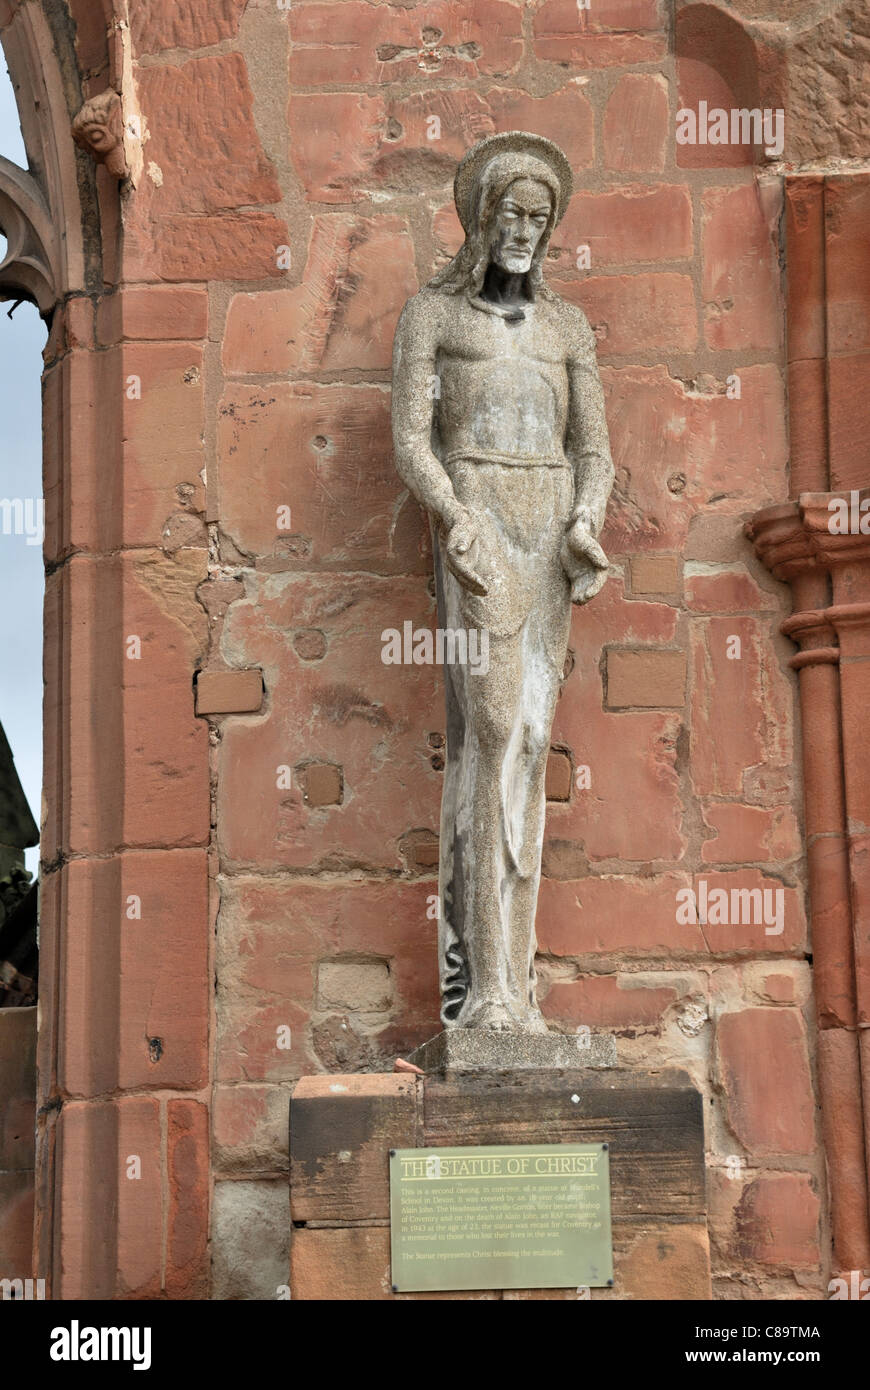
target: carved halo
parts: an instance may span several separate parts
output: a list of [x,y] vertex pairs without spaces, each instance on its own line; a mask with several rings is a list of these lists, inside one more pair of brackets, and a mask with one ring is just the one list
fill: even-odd
[[573,190],[573,178],[571,168],[564,154],[555,144],[544,137],[529,132],[511,131],[485,137],[469,150],[459,164],[454,181],[454,195],[457,211],[464,230],[468,234],[473,214],[473,197],[475,187],[486,166],[495,155],[512,153],[531,156],[549,165],[556,177],[561,191],[555,217],[556,225],[563,215]]

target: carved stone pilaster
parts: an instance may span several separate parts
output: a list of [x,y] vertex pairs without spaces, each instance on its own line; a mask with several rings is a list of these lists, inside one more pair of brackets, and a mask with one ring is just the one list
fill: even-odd
[[769,506],[756,513],[746,525],[745,530],[748,537],[753,543],[759,559],[779,580],[789,581],[799,571],[814,563],[814,553],[802,523],[799,506],[796,502],[786,502]]
[[800,503],[792,501],[763,508],[746,525],[746,533],[753,542],[757,557],[777,579],[791,584],[795,591],[796,611],[781,624],[781,631],[802,649],[789,662],[793,669],[801,669],[807,665],[824,663],[835,664],[839,659],[834,630],[826,616],[825,609],[819,607],[803,608],[798,597],[802,589],[816,595],[827,591],[827,580],[823,560],[805,523]]
[[870,1225],[864,1136],[870,1129],[863,1092],[869,1095],[862,1057],[862,1032],[870,1023],[870,953],[868,927],[870,895],[870,838],[863,829],[870,821],[870,783],[865,736],[870,646],[870,507],[862,514],[861,503],[870,493],[855,490],[845,493],[805,492],[797,499],[761,509],[745,527],[763,564],[792,588],[795,611],[780,627],[801,649],[789,662],[799,672],[808,875],[812,918],[814,992],[819,1035],[819,1079],[824,1140],[831,1188],[835,1267],[864,1268],[870,1258]]

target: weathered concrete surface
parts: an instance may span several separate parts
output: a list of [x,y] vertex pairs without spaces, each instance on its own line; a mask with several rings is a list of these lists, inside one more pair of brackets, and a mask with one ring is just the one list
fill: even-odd
[[611,1068],[616,1066],[616,1044],[610,1034],[573,1035],[550,1032],[546,1035],[510,1032],[506,1034],[483,1028],[454,1027],[443,1031],[414,1051],[408,1059],[428,1073],[451,1074],[484,1070],[567,1070],[579,1068]]

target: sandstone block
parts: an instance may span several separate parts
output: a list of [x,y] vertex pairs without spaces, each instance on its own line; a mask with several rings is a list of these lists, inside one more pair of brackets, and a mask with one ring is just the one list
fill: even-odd
[[225,1180],[215,1183],[212,1240],[214,1249],[211,1297],[218,1300],[274,1300],[289,1283],[289,1251],[290,1227],[286,1179],[282,1181]]
[[752,1008],[723,1015],[717,1026],[717,1045],[720,1074],[725,1092],[728,1123],[749,1152],[757,1155],[811,1153],[815,1146],[814,1127],[815,1106],[808,1062],[806,1034],[799,1014],[790,1010]]
[[296,1086],[291,1104],[290,1139],[292,1217],[294,1222],[387,1219],[389,1215],[389,1149],[417,1147],[422,1120],[420,1080],[414,1075],[400,1074],[306,1076]]
[[622,651],[610,648],[607,653],[607,706],[611,709],[670,707],[682,707],[686,697],[686,653],[678,651],[657,650],[639,651]]
[[209,1278],[208,1256],[210,1153],[208,1107],[199,1101],[175,1098],[167,1103],[167,1146],[169,1201],[165,1286],[168,1298],[201,1299],[207,1297]]
[[262,673],[258,670],[253,669],[241,671],[201,671],[196,675],[196,715],[211,715],[229,713],[253,712],[261,708],[263,697],[263,686]]
[[677,592],[679,584],[679,558],[674,555],[652,555],[634,555],[631,560],[631,586],[632,594],[655,594],[670,595]]
[[607,167],[615,171],[659,171],[663,170],[672,133],[670,122],[667,84],[662,76],[652,74],[626,73],[617,82],[606,105],[603,125],[604,159]]
[[692,282],[688,276],[672,272],[652,272],[629,276],[594,276],[578,281],[561,281],[553,285],[557,292],[583,308],[597,336],[600,355],[628,355],[650,351],[690,352],[697,344],[697,316]]

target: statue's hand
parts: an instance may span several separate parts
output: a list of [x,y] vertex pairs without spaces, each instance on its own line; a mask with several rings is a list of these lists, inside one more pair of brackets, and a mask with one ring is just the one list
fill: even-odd
[[579,559],[585,560],[599,569],[608,569],[608,560],[603,550],[592,534],[592,525],[591,514],[587,508],[578,508],[565,534],[565,541],[570,552]]
[[446,562],[448,567],[463,587],[478,596],[486,596],[488,592],[487,586],[477,573],[474,567],[479,551],[478,529],[470,513],[464,509],[448,530],[445,544]]
[[608,571],[595,568],[584,574],[578,573],[572,578],[571,597],[572,603],[580,605],[587,603],[596,596],[606,582],[608,575]]
[[582,508],[567,530],[563,541],[561,556],[563,566],[572,584],[571,597],[572,603],[583,604],[590,601],[601,589],[606,581],[608,572],[607,555],[591,533],[590,518]]

